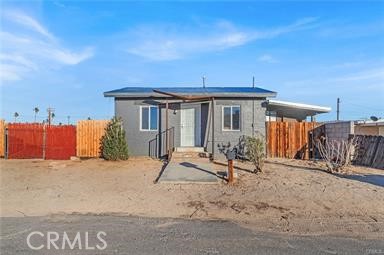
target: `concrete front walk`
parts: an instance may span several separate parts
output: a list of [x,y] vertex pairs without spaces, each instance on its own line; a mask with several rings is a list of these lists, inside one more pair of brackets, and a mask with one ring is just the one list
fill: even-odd
[[213,163],[210,163],[208,159],[198,158],[177,158],[171,160],[164,170],[159,179],[159,183],[215,183],[219,180],[213,168],[214,167]]

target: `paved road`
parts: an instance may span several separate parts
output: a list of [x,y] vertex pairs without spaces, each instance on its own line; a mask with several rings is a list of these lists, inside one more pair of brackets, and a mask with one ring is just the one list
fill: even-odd
[[[298,236],[282,234],[276,234],[261,232],[254,232],[233,223],[224,221],[208,221],[188,220],[109,216],[82,216],[73,215],[69,216],[39,217],[9,218],[1,218],[1,254],[232,254],[379,254],[384,254],[384,240],[363,240],[326,236]],[[58,233],[59,239],[55,244],[62,249],[63,237],[66,250],[56,250],[53,245],[47,250],[47,236],[49,231]],[[35,247],[45,245],[41,250],[31,250],[27,244],[27,236],[37,230],[42,236],[36,233],[31,236],[30,243]],[[85,250],[86,232],[88,232],[88,248],[96,248],[93,250]],[[79,242],[72,243],[78,231],[80,235]],[[106,242],[107,246],[105,250],[99,250],[96,245],[103,249],[103,243],[100,238]],[[69,249],[67,240],[75,246],[73,250]],[[51,238],[55,240],[56,234],[50,234]],[[105,232],[106,236],[99,233],[100,231]],[[78,247],[81,242],[81,251]],[[69,239],[64,238],[65,233]],[[100,234],[99,239],[96,233]]]

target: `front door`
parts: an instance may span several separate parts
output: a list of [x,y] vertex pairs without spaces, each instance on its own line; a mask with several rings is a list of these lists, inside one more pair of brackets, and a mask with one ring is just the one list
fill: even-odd
[[181,146],[195,146],[195,110],[194,108],[191,108],[187,109],[181,109]]

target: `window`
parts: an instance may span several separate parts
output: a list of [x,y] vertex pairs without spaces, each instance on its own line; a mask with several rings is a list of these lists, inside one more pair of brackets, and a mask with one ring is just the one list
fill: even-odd
[[226,131],[240,131],[240,106],[223,106],[223,117],[222,115],[223,121],[223,130]]
[[158,107],[156,106],[141,106],[141,123],[140,130],[143,131],[156,131],[158,126]]

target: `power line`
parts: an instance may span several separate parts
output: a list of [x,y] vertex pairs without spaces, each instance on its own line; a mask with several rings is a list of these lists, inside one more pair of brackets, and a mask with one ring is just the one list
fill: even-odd
[[361,105],[353,103],[351,103],[347,101],[347,104],[355,107],[368,109],[376,111],[384,111],[384,107],[383,109],[373,108],[369,106]]

